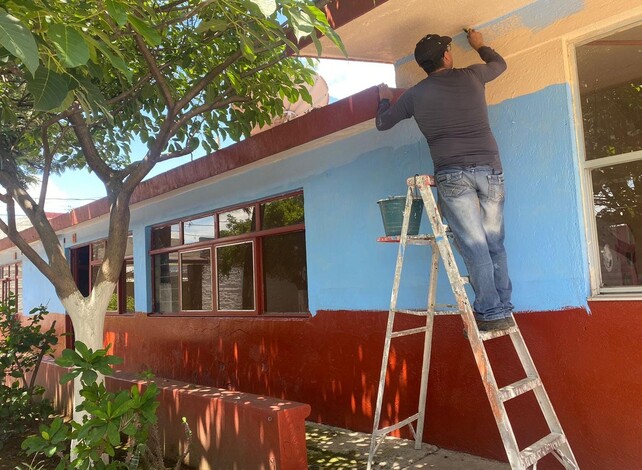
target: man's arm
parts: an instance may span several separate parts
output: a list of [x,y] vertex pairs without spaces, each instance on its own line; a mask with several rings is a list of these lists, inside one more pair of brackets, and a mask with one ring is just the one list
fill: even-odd
[[468,40],[470,45],[479,53],[480,57],[486,64],[478,64],[467,67],[473,71],[482,83],[486,83],[493,80],[506,70],[507,65],[504,59],[495,51],[491,48],[485,45],[481,33],[471,28],[468,32]]
[[408,93],[404,93],[394,105],[390,105],[393,97],[392,92],[387,85],[382,84],[378,86],[379,90],[379,103],[377,111],[376,124],[377,129],[381,131],[389,129],[402,120],[412,117],[412,104]]

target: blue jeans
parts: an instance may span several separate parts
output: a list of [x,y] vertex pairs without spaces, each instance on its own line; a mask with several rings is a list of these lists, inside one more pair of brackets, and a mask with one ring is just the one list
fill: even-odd
[[454,234],[456,245],[465,262],[472,287],[475,293],[473,308],[478,320],[495,320],[510,316],[513,306],[511,302],[512,286],[508,273],[506,252],[504,246],[504,225],[503,218],[504,196],[504,184],[503,173],[487,166],[474,166],[465,168],[453,167],[441,170],[436,174],[440,210]]

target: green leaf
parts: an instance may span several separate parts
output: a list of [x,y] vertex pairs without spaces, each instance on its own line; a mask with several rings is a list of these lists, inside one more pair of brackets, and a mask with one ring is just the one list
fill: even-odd
[[212,19],[210,20],[201,22],[196,29],[196,32],[201,33],[207,31],[211,31],[218,32],[225,31],[229,26],[227,22],[223,20],[217,19]]
[[275,13],[277,6],[275,0],[250,0],[250,2],[258,6],[261,12],[266,18],[270,16]]
[[322,52],[322,45],[316,34],[317,33],[312,33],[311,36],[311,38],[314,44],[317,51],[317,55],[320,56],[321,56]]
[[240,37],[241,43],[241,50],[243,54],[243,55],[248,61],[252,62],[256,59],[256,55],[254,52],[251,42],[246,37],[242,36]]
[[124,26],[127,22],[127,11],[124,5],[116,1],[112,0],[106,0],[105,4],[107,11],[111,17],[120,27]]
[[33,79],[27,82],[27,90],[31,93],[34,98],[34,110],[47,111],[52,110],[60,106],[66,98],[68,91],[68,83],[65,77],[57,73],[43,67],[39,67]]
[[120,435],[117,427],[114,423],[110,423],[107,428],[107,436],[111,445],[116,446],[121,443],[120,442]]
[[299,40],[311,34],[314,30],[314,24],[309,16],[306,12],[302,12],[294,10],[290,12],[290,17],[291,23],[295,33],[296,38]]
[[21,60],[26,66],[33,76],[39,66],[39,61],[38,50],[35,39],[29,30],[16,18],[10,15],[4,10],[0,9],[0,44],[5,48],[13,55]]
[[59,57],[67,67],[73,68],[87,63],[90,56],[90,51],[88,46],[84,39],[83,35],[74,29],[65,25],[54,24],[49,27],[47,35],[55,46],[58,52]]
[[152,27],[151,27],[142,20],[133,15],[129,14],[128,17],[130,23],[136,32],[142,36],[149,45],[156,46],[160,45],[162,39],[159,33]]

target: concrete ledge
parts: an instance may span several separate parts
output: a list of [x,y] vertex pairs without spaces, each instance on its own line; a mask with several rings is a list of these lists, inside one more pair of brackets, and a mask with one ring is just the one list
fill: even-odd
[[[298,470],[307,468],[305,421],[311,410],[309,405],[290,401],[209,387],[198,386],[186,383],[158,378],[154,381],[160,389],[158,413],[160,437],[165,447],[165,455],[174,459],[186,445],[181,420],[185,416],[193,434],[192,445],[186,464],[200,469],[235,470],[247,469],[258,470]],[[67,370],[49,361],[43,362],[37,382],[47,389],[45,396],[53,401],[56,408],[68,414],[71,410],[72,384],[60,385],[59,379]],[[111,390],[129,389],[133,385],[143,388],[145,383],[129,374],[119,373],[106,379],[106,387]]]

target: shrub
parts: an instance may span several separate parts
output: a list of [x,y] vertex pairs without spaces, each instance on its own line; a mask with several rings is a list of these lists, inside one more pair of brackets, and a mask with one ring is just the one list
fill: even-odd
[[[105,469],[136,468],[141,457],[145,450],[150,427],[156,423],[156,415],[158,390],[155,384],[149,382],[142,393],[135,384],[130,390],[124,390],[116,393],[107,391],[102,380],[99,381],[99,374],[108,375],[112,374],[112,365],[122,362],[120,358],[107,355],[108,349],[101,349],[94,352],[81,342],[76,341],[76,351],[66,349],[56,361],[60,366],[71,367],[71,371],[62,377],[61,383],[65,383],[79,376],[82,387],[80,394],[84,399],[75,410],[85,412],[81,422],[73,421],[66,423],[60,418],[55,418],[51,424],[40,426],[38,434],[28,438],[22,443],[22,447],[29,455],[41,453],[48,457],[58,456],[61,460],[56,469]],[[71,441],[74,442],[73,452],[69,450]]]
[[0,448],[10,439],[26,432],[49,415],[52,409],[50,403],[41,397],[45,390],[34,383],[41,361],[45,355],[51,354],[53,345],[58,341],[55,331],[55,321],[48,331],[42,331],[41,323],[48,312],[43,305],[30,311],[26,324],[21,323],[16,307],[15,296],[11,295],[7,302],[0,302],[0,368],[1,372],[0,383]]

